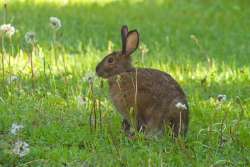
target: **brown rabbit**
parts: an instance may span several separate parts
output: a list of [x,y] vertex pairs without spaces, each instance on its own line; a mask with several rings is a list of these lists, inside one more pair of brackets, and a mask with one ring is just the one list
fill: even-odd
[[126,133],[130,134],[130,125],[134,123],[138,131],[144,130],[147,135],[154,135],[161,134],[166,127],[170,127],[176,137],[179,134],[186,134],[188,126],[188,106],[186,97],[183,91],[177,82],[168,74],[155,69],[143,68],[135,68],[131,63],[131,54],[138,48],[139,42],[139,34],[136,29],[128,32],[127,26],[123,26],[121,30],[122,44],[122,51],[114,52],[108,55],[97,65],[96,70],[97,75],[108,80],[109,84],[109,91],[113,102],[118,111],[120,112],[123,118],[123,128]]

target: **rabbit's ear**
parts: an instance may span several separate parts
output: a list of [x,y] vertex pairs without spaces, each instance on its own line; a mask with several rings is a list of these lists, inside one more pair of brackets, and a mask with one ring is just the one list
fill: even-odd
[[127,36],[126,43],[126,50],[125,54],[128,55],[129,55],[135,51],[138,47],[139,43],[139,34],[137,30],[133,30],[129,32]]
[[125,56],[126,50],[126,40],[128,32],[128,28],[125,24],[123,27],[122,25],[121,32],[122,48],[122,54],[124,54]]

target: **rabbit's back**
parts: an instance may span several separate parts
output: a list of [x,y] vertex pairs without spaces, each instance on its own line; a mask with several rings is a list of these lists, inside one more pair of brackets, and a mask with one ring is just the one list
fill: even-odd
[[175,99],[176,97],[186,99],[185,95],[183,91],[179,85],[169,74],[153,69],[147,69],[139,68],[132,71],[122,73],[109,79],[109,83],[111,96],[116,96],[121,95],[129,101],[131,99],[135,100],[135,98],[128,98],[137,95],[137,100],[141,101],[149,99],[148,103],[162,103],[162,101],[167,102],[167,101],[171,102],[171,99]]

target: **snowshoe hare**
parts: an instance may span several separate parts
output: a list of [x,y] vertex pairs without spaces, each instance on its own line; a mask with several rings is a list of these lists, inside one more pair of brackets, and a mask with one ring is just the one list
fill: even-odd
[[144,131],[148,135],[160,135],[168,126],[172,131],[174,136],[181,134],[185,135],[188,127],[188,116],[189,114],[187,100],[183,91],[177,82],[168,74],[155,69],[143,68],[137,68],[132,65],[131,60],[132,53],[138,48],[139,42],[139,34],[137,30],[128,31],[127,26],[123,26],[121,30],[122,50],[111,53],[105,57],[96,67],[96,72],[98,76],[107,79],[109,84],[109,90],[113,104],[123,117],[122,127],[127,134],[130,134],[130,128],[132,124],[139,131]]

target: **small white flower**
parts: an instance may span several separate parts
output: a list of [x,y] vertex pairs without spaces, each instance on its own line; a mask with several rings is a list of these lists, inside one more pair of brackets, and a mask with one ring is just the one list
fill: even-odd
[[15,81],[18,81],[19,79],[19,77],[14,75],[13,75],[9,77],[8,76],[7,83],[10,84]]
[[83,79],[84,81],[89,83],[89,84],[93,83],[96,78],[96,76],[94,72],[90,72],[86,73]]
[[59,18],[55,17],[50,17],[50,25],[52,28],[53,29],[57,31],[58,30],[62,27],[61,20]]
[[33,44],[37,42],[36,36],[35,32],[27,32],[25,35],[25,39],[26,43],[31,44]]
[[25,127],[22,125],[18,125],[20,124],[13,123],[11,127],[10,132],[11,134],[16,135],[18,132],[19,131]]
[[80,96],[78,96],[77,99],[79,105],[85,105],[86,103],[86,99],[84,97]]
[[143,43],[142,43],[139,48],[142,54],[143,55],[147,54],[149,50],[145,44]]
[[226,101],[227,97],[227,96],[223,94],[219,94],[217,97],[217,99],[219,102],[223,102]]
[[0,33],[5,35],[9,37],[10,38],[14,35],[16,31],[14,27],[10,24],[4,24],[0,26]]
[[176,108],[179,109],[183,110],[187,110],[187,108],[186,104],[181,104],[183,103],[180,102],[176,103]]
[[19,156],[19,157],[23,157],[28,154],[30,150],[29,145],[29,144],[23,141],[18,141],[14,144],[13,153],[15,154]]

